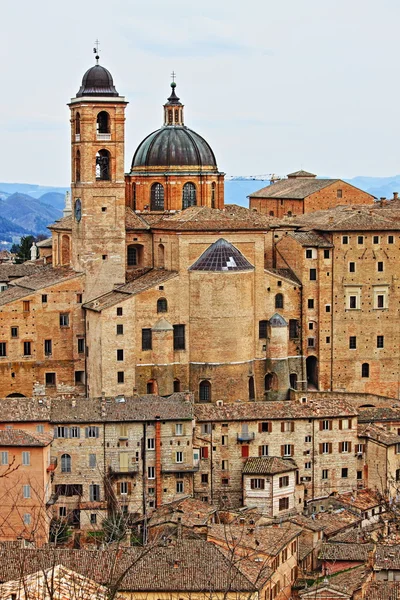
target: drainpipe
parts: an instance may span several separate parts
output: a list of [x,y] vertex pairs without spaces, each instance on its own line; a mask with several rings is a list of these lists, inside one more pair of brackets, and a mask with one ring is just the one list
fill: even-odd
[[160,417],[156,415],[155,428],[155,465],[156,487],[156,507],[158,507],[162,504],[161,483],[161,426]]
[[331,275],[331,330],[330,334],[331,348],[331,368],[330,387],[330,391],[333,392],[333,377],[334,343],[334,338],[333,334],[334,328],[334,247],[332,247],[332,261],[331,268],[332,266]]
[[143,544],[147,543],[148,532],[147,527],[147,507],[146,486],[148,481],[146,472],[147,468],[146,444],[147,434],[147,429],[145,421],[143,424],[143,433],[141,447],[142,471],[142,506],[144,519],[143,522]]
[[315,491],[315,419],[312,419],[312,499],[314,499]]

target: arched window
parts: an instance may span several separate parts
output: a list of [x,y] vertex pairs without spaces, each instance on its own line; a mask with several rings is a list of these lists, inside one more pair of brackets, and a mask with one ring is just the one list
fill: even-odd
[[265,391],[269,391],[276,390],[278,387],[278,382],[277,375],[274,373],[268,373],[265,375],[264,382],[264,387]]
[[159,244],[158,249],[158,265],[160,268],[164,268],[165,264],[165,249],[163,244]]
[[211,186],[211,208],[215,208],[215,201],[216,185],[214,181]]
[[151,200],[150,209],[153,211],[160,211],[164,210],[164,188],[162,184],[158,183],[154,183],[151,187]]
[[78,149],[76,153],[75,162],[75,180],[76,182],[80,182],[81,180],[81,159],[80,150]]
[[106,111],[102,111],[98,113],[97,118],[97,134],[109,134],[110,132],[110,119],[109,115]]
[[76,135],[80,135],[80,114],[81,113],[77,112],[75,118],[75,133]]
[[173,389],[174,393],[180,392],[181,390],[180,380],[176,379],[174,379],[173,385]]
[[171,108],[168,112],[168,123],[171,124],[173,123],[173,111]]
[[363,363],[362,366],[361,376],[364,378],[368,378],[369,376],[369,364],[367,363]]
[[159,298],[157,301],[157,313],[164,313],[168,311],[168,309],[167,300],[164,298]]
[[272,211],[269,211],[269,216],[274,216],[274,211],[270,210]]
[[61,472],[66,473],[70,473],[71,471],[71,456],[68,454],[63,454],[61,457]]
[[249,400],[255,400],[255,391],[254,378],[255,377],[251,376],[248,381],[248,386]]
[[211,402],[211,383],[208,381],[201,381],[199,387],[199,401],[202,402]]
[[283,309],[284,307],[284,299],[283,294],[279,293],[275,295],[275,308],[278,309]]
[[135,212],[136,208],[136,183],[133,183],[132,186],[132,208]]
[[196,206],[196,188],[194,184],[190,182],[184,184],[183,188],[182,209],[185,209],[192,206]]
[[97,152],[96,157],[96,180],[110,181],[111,176],[111,168],[110,170],[111,164],[110,153],[107,149],[102,149]]
[[179,123],[179,110],[177,109],[175,109],[175,123]]
[[127,265],[130,266],[135,266],[138,264],[137,257],[137,249],[134,245],[129,245],[127,248]]

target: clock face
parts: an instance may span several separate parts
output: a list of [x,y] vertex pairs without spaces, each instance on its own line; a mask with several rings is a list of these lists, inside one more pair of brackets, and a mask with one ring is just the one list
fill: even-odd
[[80,222],[82,214],[81,209],[81,201],[78,197],[75,202],[75,215],[76,221]]

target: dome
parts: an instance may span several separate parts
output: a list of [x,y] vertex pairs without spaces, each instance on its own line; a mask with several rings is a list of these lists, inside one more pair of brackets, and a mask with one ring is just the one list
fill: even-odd
[[81,87],[75,97],[90,96],[117,96],[119,95],[113,84],[113,79],[110,72],[104,67],[98,64],[97,64],[87,70],[83,77]]
[[208,143],[199,135],[185,126],[178,126],[165,126],[158,130],[152,133],[143,140],[135,152],[132,163],[132,169],[164,166],[165,167],[177,166],[182,167],[210,167],[215,171],[217,168],[216,160],[212,150]]

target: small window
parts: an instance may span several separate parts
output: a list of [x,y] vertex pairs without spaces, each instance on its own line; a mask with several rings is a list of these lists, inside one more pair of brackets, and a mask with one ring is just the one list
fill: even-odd
[[166,313],[168,310],[167,300],[165,298],[161,298],[157,300],[157,313]]
[[122,349],[117,349],[117,361],[123,361],[124,359],[124,350]]
[[305,470],[311,470],[312,466],[312,463],[310,462],[306,462],[304,465]]
[[269,455],[269,446],[265,444],[260,446],[259,447],[259,455],[262,457],[268,457]]
[[183,463],[183,453],[182,451],[178,451],[177,453],[176,451],[176,463]]
[[355,262],[349,262],[349,272],[350,272],[354,273],[355,271]]
[[90,484],[89,489],[89,500],[93,502],[94,501],[100,501],[100,486],[97,484]]
[[357,340],[356,336],[350,336],[349,339],[349,348],[352,349],[356,349],[357,347]]
[[117,307],[116,312],[117,316],[123,316],[123,308],[121,307]]
[[[31,525],[31,514],[29,513],[24,513],[23,518],[24,525]],[[13,600],[17,598],[16,594],[11,594],[11,600]],[[14,599],[13,599],[13,595],[14,597]]]
[[63,454],[61,457],[61,472],[64,473],[70,473],[72,470],[72,465],[71,456],[68,454]]
[[364,236],[361,235],[357,237],[357,243],[360,245],[364,244]]
[[142,350],[144,351],[151,350],[152,348],[152,330],[149,328],[146,328],[142,329]]
[[44,425],[37,425],[36,428],[36,432],[39,433],[44,433]]
[[80,354],[84,353],[84,346],[85,346],[84,342],[84,338],[78,338],[77,343],[77,349]]
[[261,320],[263,321],[259,321],[259,339],[266,339],[267,337],[267,331],[268,321],[266,320]]
[[363,363],[362,366],[361,372],[361,376],[364,378],[368,378],[369,376],[369,364],[367,363]]
[[313,309],[314,307],[314,299],[310,298],[308,300],[308,307],[309,309]]
[[380,239],[378,235],[374,235],[376,236],[373,236],[373,244],[379,244]]
[[307,340],[307,344],[308,348],[314,348],[315,346],[315,338],[311,337],[310,336]]
[[108,256],[109,255],[103,254],[102,256],[102,260],[107,260]]
[[60,313],[59,321],[60,325],[60,327],[68,327],[69,325],[69,313]]
[[31,342],[27,341],[29,342],[24,342],[23,346],[24,350],[24,356],[30,356],[31,354]]
[[337,189],[337,198],[342,198],[343,196],[343,194],[342,189]]
[[44,353],[46,356],[50,356],[52,353],[52,340],[47,340],[44,340]]
[[175,434],[176,436],[180,436],[183,435],[183,425],[182,423],[179,423],[175,424]]
[[70,438],[80,438],[80,427],[76,426],[71,426],[69,432],[70,430]]
[[275,295],[275,308],[278,309],[283,309],[284,307],[284,299],[283,294],[279,293]]
[[117,324],[116,327],[116,334],[119,335],[123,335],[124,331],[123,326],[123,324]]
[[279,478],[279,488],[288,487],[289,485],[289,476],[283,476]]
[[8,451],[2,451],[0,456],[1,460],[1,465],[3,465],[4,466],[9,464],[9,458]]
[[155,479],[155,467],[153,466],[149,466],[148,469],[148,479]]
[[46,386],[55,386],[56,384],[56,373],[54,372],[52,373],[46,373],[45,376],[45,382]]
[[384,265],[383,261],[378,261],[377,264],[377,271],[379,272],[383,272],[384,270]]
[[251,489],[265,489],[265,479],[261,478],[253,478],[251,479],[250,480],[250,485]]
[[99,427],[95,426],[90,426],[85,428],[85,437],[88,438],[99,438]]
[[184,493],[184,481],[180,480],[176,482],[176,493]]
[[201,474],[201,483],[204,484],[208,484],[209,479],[208,474],[203,474],[205,473]]
[[345,236],[342,236],[342,244],[346,245],[346,243],[347,245],[349,241],[349,237],[347,235],[343,235]]
[[344,478],[348,478],[348,468],[342,468],[341,473],[341,477]]
[[322,472],[322,480],[327,480],[329,477],[329,473],[328,469],[323,469]]
[[388,238],[388,244],[393,244],[394,242],[394,237],[393,235],[389,235]]
[[30,452],[28,451],[23,451],[22,454],[22,465],[25,466],[30,466],[31,462],[30,461]]
[[47,294],[42,294],[42,302],[43,304],[47,303],[48,299]]
[[148,438],[147,441],[147,449],[150,450],[155,450],[155,438]]
[[97,523],[97,514],[95,513],[90,513],[90,524],[92,525],[96,525]]
[[11,337],[14,338],[18,338],[18,327],[11,327]]
[[199,385],[199,401],[202,402],[211,402],[211,383],[208,381],[201,381]]
[[376,305],[377,303],[377,308],[385,308],[385,296],[382,294],[378,294],[377,296],[377,300]]
[[310,281],[316,281],[317,277],[317,273],[316,269],[310,269],[309,271],[309,275]]
[[325,304],[325,309],[326,313],[330,313],[331,311],[331,305],[327,304],[326,306]]
[[123,384],[124,382],[124,372],[122,371],[118,371],[117,374],[117,383],[119,384]]
[[350,295],[349,298],[349,308],[352,309],[357,309],[357,296],[354,295]]
[[185,325],[181,324],[177,325],[173,325],[173,346],[175,351],[184,350],[185,350]]
[[0,342],[0,357],[6,357],[7,355],[7,353],[6,342]]
[[305,443],[311,443],[312,439],[313,438],[309,435],[308,435],[306,436],[305,437]]
[[377,348],[384,348],[384,336],[382,335],[378,335],[377,338]]
[[77,296],[77,303],[80,304],[81,304],[83,300],[83,296],[82,293],[78,293]]
[[289,339],[297,339],[299,336],[299,321],[296,319],[290,319],[289,322]]
[[75,384],[84,384],[85,380],[84,379],[84,371],[75,371]]
[[329,259],[330,257],[330,250],[328,249],[324,249],[324,259]]
[[[357,472],[356,479],[358,480],[362,480],[363,478],[363,474],[362,470],[357,470]],[[397,470],[396,473],[397,475]],[[397,478],[396,479],[397,481]]]
[[23,312],[29,312],[30,310],[30,301],[23,301]]
[[312,249],[306,249],[306,259],[312,259],[313,257]]
[[279,498],[279,511],[281,511],[289,509],[289,497]]
[[326,343],[329,344],[330,344],[330,336],[326,336]]

